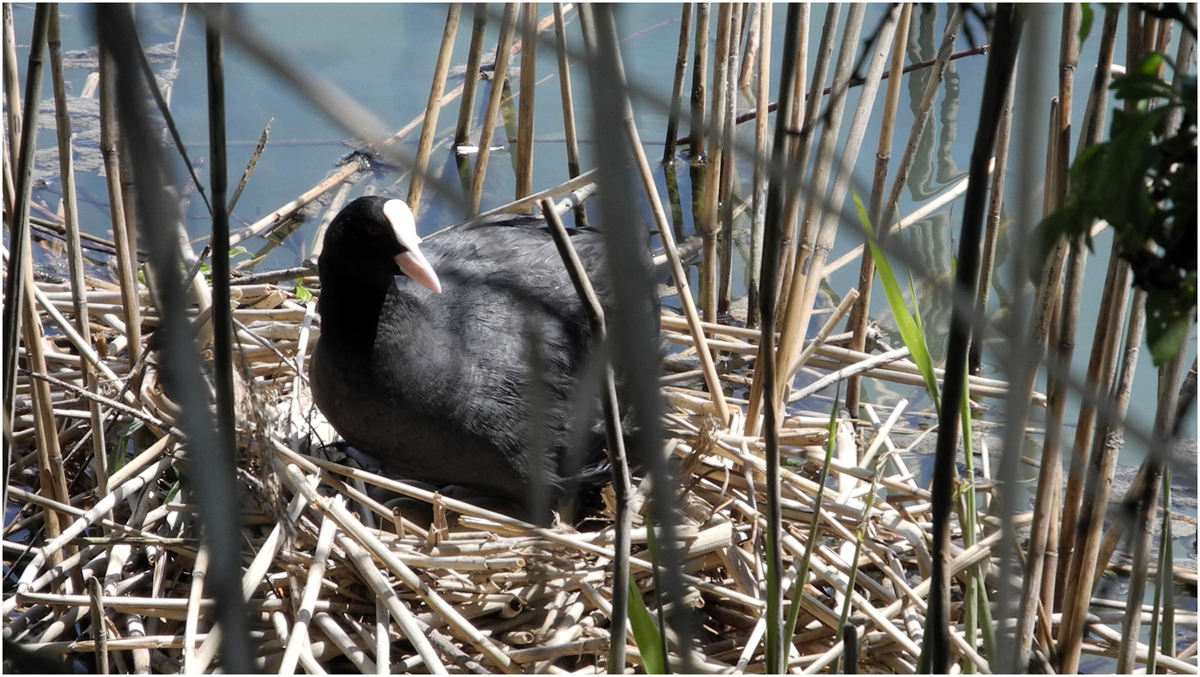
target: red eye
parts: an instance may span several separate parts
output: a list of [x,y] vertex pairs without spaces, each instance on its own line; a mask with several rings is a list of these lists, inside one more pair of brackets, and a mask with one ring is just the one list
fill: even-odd
[[379,235],[381,230],[379,225],[375,224],[371,224],[366,227],[367,235],[375,236]]

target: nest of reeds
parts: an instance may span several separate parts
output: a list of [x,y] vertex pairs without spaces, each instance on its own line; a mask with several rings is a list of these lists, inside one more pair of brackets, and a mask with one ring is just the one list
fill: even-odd
[[[239,381],[239,476],[248,559],[244,580],[260,667],[373,671],[382,660],[394,671],[607,670],[612,584],[611,488],[604,490],[609,506],[578,529],[571,523],[542,528],[395,481],[348,464],[302,454],[333,440],[308,398],[304,364],[318,335],[312,305],[277,283],[234,286]],[[176,422],[179,410],[164,394],[153,350],[134,369],[114,355],[95,356],[122,380],[103,382],[95,395],[73,384],[81,362],[49,311],[71,313],[73,300],[65,284],[38,282],[46,372],[21,372],[17,411],[9,499],[25,506],[9,524],[6,557],[18,583],[5,594],[6,634],[47,654],[71,656],[93,668],[92,653],[104,650],[124,668],[150,667],[161,672],[209,670],[217,647],[213,603],[204,590],[208,557],[182,468],[188,461]],[[922,585],[931,561],[925,538],[929,493],[919,487],[887,436],[896,416],[862,439],[843,421],[819,512],[814,511],[829,429],[827,415],[791,416],[782,427],[786,566],[794,573],[807,550],[814,514],[820,515],[809,566],[814,574],[801,601],[794,665],[813,669],[839,656],[838,621],[852,570],[858,570],[848,620],[865,628],[862,669],[910,671],[919,652]],[[719,424],[701,378],[666,386],[669,452],[679,475],[681,512],[676,537],[687,588],[685,600],[698,632],[691,640],[692,667],[705,672],[762,671],[764,441]],[[48,386],[61,429],[62,476],[71,500],[58,501],[34,487],[56,481],[43,465],[30,389]],[[88,438],[92,404],[118,429],[119,448],[103,491],[70,450]],[[647,537],[646,500],[635,490],[632,577],[652,618],[660,612]],[[379,487],[431,504],[435,520],[428,528],[381,504],[370,487]],[[705,324],[712,340],[733,355],[754,354],[753,331]],[[88,288],[89,309],[101,321],[118,294],[101,283]],[[957,569],[988,561],[986,543],[955,558]],[[690,343],[675,316],[667,315],[664,332],[675,343]],[[696,354],[689,348],[671,359],[677,370],[687,371]],[[141,287],[144,325],[153,330],[157,319]],[[879,461],[862,470],[854,460],[860,446]],[[861,357],[827,344],[827,361]],[[726,385],[744,389],[745,378],[734,371]],[[905,379],[905,362],[893,363],[892,378]],[[100,581],[99,594],[89,595],[82,581]],[[643,660],[633,644],[626,655],[633,666]],[[671,641],[672,660],[681,665],[682,647]],[[109,329],[109,347],[129,340]],[[887,501],[870,502],[879,487],[887,488]],[[110,616],[98,626],[91,619],[100,610]],[[59,536],[45,536],[51,517]],[[303,285],[320,293],[315,278]]]

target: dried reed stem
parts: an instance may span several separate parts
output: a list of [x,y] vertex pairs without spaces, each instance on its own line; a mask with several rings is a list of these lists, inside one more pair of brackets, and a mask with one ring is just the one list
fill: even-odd
[[[1049,383],[1047,421],[1034,507],[1034,520],[1026,550],[1026,562],[1017,625],[1018,665],[1027,665],[1039,600],[1051,608],[1053,603],[1053,580],[1057,562],[1057,543],[1047,548],[1056,531],[1062,482],[1060,452],[1061,426],[1066,400],[1065,384],[1061,380],[1051,378]],[[1082,12],[1077,4],[1064,5],[1059,65],[1059,103],[1050,143],[1055,145],[1053,169],[1054,179],[1049,192],[1050,210],[1057,210],[1064,204],[1067,189],[1074,79],[1074,71],[1078,64],[1080,46],[1078,32]],[[1069,365],[1072,359],[1086,253],[1081,240],[1071,242],[1065,286],[1057,302],[1061,309],[1058,330],[1059,339],[1054,358]]]
[[[407,202],[416,217],[419,213],[420,203],[437,125],[454,45],[462,8],[462,3],[452,3],[449,7],[436,63],[424,120],[418,146],[418,151],[410,182]],[[465,83],[473,83],[477,81],[468,76]]]
[[504,84],[507,80],[508,65],[518,9],[518,3],[506,3],[501,23],[499,39],[496,51],[494,76],[485,115],[481,128],[477,157],[468,198],[468,210],[470,214],[478,213],[482,195],[483,187],[490,156],[490,148],[495,130],[495,126],[503,95]]
[[[881,220],[883,197],[892,150],[896,116],[899,104],[901,77],[889,78],[877,151],[869,209],[869,217],[873,228],[877,228]],[[849,329],[855,333],[850,348],[861,351],[865,348],[867,322],[870,309],[875,270],[874,258],[871,250],[865,246],[857,248],[861,253],[859,281],[859,299],[848,323]],[[892,73],[901,72],[903,68],[913,4],[905,2],[902,6],[894,35],[891,69]],[[847,383],[845,405],[852,418],[858,418],[861,377],[855,375]],[[831,267],[826,266],[827,275]]]
[[[566,143],[568,176],[573,179],[581,175],[581,170],[573,94],[570,75],[570,67],[567,51],[567,41],[563,3],[554,3],[553,8],[559,75],[560,89],[563,105],[564,132]],[[587,227],[587,218],[585,206],[581,205],[575,209],[575,222],[577,227]]]
[[534,112],[536,77],[537,25],[537,3],[523,3],[522,41],[518,130],[517,138],[516,199],[524,197],[533,192],[533,162]]
[[689,46],[689,36],[691,29],[693,7],[692,3],[684,2],[681,9],[680,29],[675,72],[671,97],[671,106],[666,130],[664,153],[662,161],[664,165],[670,165],[674,163],[676,150],[676,137],[678,133],[679,118],[681,111],[681,99],[688,62]]

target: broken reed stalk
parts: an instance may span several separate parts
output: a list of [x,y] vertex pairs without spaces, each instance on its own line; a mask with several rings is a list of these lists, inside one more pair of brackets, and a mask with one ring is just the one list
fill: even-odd
[[[812,142],[820,116],[820,108],[824,95],[824,85],[837,36],[836,31],[841,10],[841,2],[827,6],[818,52],[802,125],[792,131],[797,136],[792,140],[791,161],[796,173],[788,190],[784,216],[784,229],[782,234],[781,255],[785,257],[781,262],[779,286],[776,290],[776,299],[779,315],[783,314],[788,302],[797,253],[796,240],[799,226],[800,206],[803,200],[812,199],[802,190],[812,148]],[[747,422],[753,425],[755,408],[754,404],[759,398],[752,395]],[[797,66],[797,79],[806,71],[804,62]],[[798,82],[796,92],[803,91],[803,82]],[[807,54],[798,54],[797,58],[807,61]],[[807,44],[807,33],[803,40]],[[800,105],[798,100],[793,106]]]
[[[1017,624],[1018,665],[1026,665],[1031,646],[1039,601],[1052,608],[1055,569],[1057,565],[1057,542],[1050,546],[1051,538],[1058,539],[1057,526],[1062,482],[1060,453],[1062,420],[1066,402],[1066,384],[1060,379],[1050,378],[1048,382],[1048,410],[1034,506],[1034,521],[1026,548],[1026,561]],[[1064,4],[1059,62],[1059,84],[1057,116],[1049,142],[1054,145],[1053,179],[1047,192],[1050,213],[1064,206],[1067,190],[1074,80],[1074,72],[1078,64],[1080,44],[1078,32],[1082,11],[1078,4]],[[1070,255],[1064,287],[1056,302],[1061,310],[1058,321],[1058,346],[1047,346],[1061,363],[1070,364],[1072,359],[1086,255],[1081,238],[1070,243]]]
[[679,38],[674,79],[671,97],[671,106],[667,126],[662,164],[670,166],[674,163],[676,151],[676,138],[678,131],[682,100],[682,92],[687,69],[690,43],[689,36],[691,29],[693,7],[692,3],[683,2],[681,13]]
[[533,193],[534,124],[536,75],[537,33],[538,22],[537,15],[537,2],[523,3],[521,67],[519,85],[519,109],[517,143],[517,162],[515,198],[521,198]]
[[[773,5],[769,3],[758,3],[758,25],[760,34],[756,68],[756,101],[755,150],[752,183],[752,201],[753,207],[750,257],[747,296],[747,327],[756,328],[759,324],[761,310],[759,306],[764,230],[767,194],[767,174],[769,157],[767,153],[768,119],[767,110],[769,98],[770,63]],[[776,118],[782,120],[782,114]]]
[[[612,467],[614,498],[614,548],[611,620],[611,636],[609,652],[610,672],[622,672],[626,663],[625,654],[630,568],[630,531],[633,526],[629,503],[632,493],[631,477],[626,456],[614,374],[611,363],[606,361],[604,369],[602,402],[610,463]],[[542,210],[577,293],[587,309],[595,343],[598,347],[607,345],[607,329],[603,309],[596,295],[585,270],[550,199],[542,201]]]
[[711,111],[710,139],[703,183],[703,210],[698,229],[703,240],[700,290],[701,298],[700,304],[707,322],[717,322],[718,264],[718,254],[717,250],[719,229],[718,213],[719,199],[719,186],[723,154],[728,150],[723,143],[724,128],[726,115],[725,90],[727,86],[728,64],[727,55],[730,49],[733,3],[720,3],[717,21],[717,31],[714,61],[713,85],[709,110]]
[[[570,66],[567,53],[567,42],[564,13],[562,3],[553,3],[553,9],[559,74],[560,90],[563,106],[564,131],[566,144],[568,174],[571,179],[578,177],[581,172],[573,94],[570,75]],[[587,221],[585,205],[581,204],[575,208],[575,227],[587,227]]]
[[[882,203],[891,155],[896,117],[900,98],[902,78],[889,78],[877,151],[868,216],[874,229],[882,222]],[[862,247],[858,292],[859,296],[848,323],[848,329],[855,333],[850,345],[851,349],[861,351],[865,349],[867,323],[869,316],[875,269],[873,255],[870,247]],[[906,51],[913,3],[904,3],[895,32],[890,73],[902,72]],[[861,382],[861,376],[855,374],[847,383],[845,399],[845,405],[852,419],[858,419]]]
[[[418,151],[415,165],[412,171],[407,202],[415,217],[419,215],[420,204],[441,106],[441,101],[446,83],[462,9],[462,3],[452,3],[448,10],[442,39],[435,65],[435,70],[418,145]],[[473,82],[468,73],[467,82]]]
[[[75,319],[74,325],[84,345],[90,346],[92,342],[85,282],[73,157],[72,134],[63,69],[60,13],[56,4],[49,18],[48,43],[54,96],[60,172],[63,198],[62,204],[67,236],[66,238],[70,281]],[[90,400],[92,454],[95,465],[98,495],[102,497],[108,493],[108,469],[103,420],[97,402]],[[90,393],[98,394],[98,379],[90,364],[85,360],[81,365],[82,379]]]
[[[971,325],[956,303],[952,312],[946,356],[932,483],[933,567],[927,615],[925,645],[931,672],[946,673],[950,667],[950,579],[947,565],[950,559],[950,516],[955,488],[959,424],[962,410]],[[1024,18],[1014,5],[998,5],[983,89],[980,118],[970,162],[970,183],[965,200],[955,285],[960,292],[973,299],[975,295],[987,194],[986,176],[998,133],[1000,112],[1013,78]]]
[[475,215],[479,210],[495,127],[503,95],[504,84],[507,80],[508,64],[519,4],[510,2],[505,4],[496,52],[494,74],[484,119],[481,128],[476,160],[468,200],[468,214]]
[[[727,313],[732,303],[731,293],[732,281],[734,192],[737,175],[736,112],[736,100],[740,93],[735,81],[735,75],[739,69],[739,31],[730,33],[729,44],[730,48],[726,55],[725,83],[723,103],[724,109],[722,117],[724,125],[721,131],[721,162],[717,198],[719,206],[719,227],[718,246],[720,266],[718,274],[718,290],[717,313]],[[743,3],[732,3],[731,28],[743,25]]]
[[[1000,218],[1003,202],[1008,160],[1009,142],[1011,133],[1015,88],[1010,90],[1010,95],[1005,104],[998,138],[993,172],[991,194],[987,218],[983,255],[980,273],[980,283],[976,309],[979,316],[986,316],[995,262],[995,252],[1000,232]],[[981,332],[973,336],[968,359],[969,373],[974,375],[979,373],[982,365],[982,355],[986,334]]]

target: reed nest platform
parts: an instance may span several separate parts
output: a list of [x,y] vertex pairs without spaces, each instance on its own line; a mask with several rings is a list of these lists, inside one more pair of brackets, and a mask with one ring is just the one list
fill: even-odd
[[[246,539],[243,584],[252,614],[252,634],[262,669],[375,672],[382,661],[394,672],[605,672],[611,605],[611,508],[580,523],[541,528],[360,469],[337,453],[308,455],[334,439],[308,397],[305,365],[318,334],[314,300],[298,301],[289,283],[235,285],[240,404],[238,465]],[[95,341],[83,355],[58,322],[74,310],[65,284],[36,283],[45,372],[19,375],[9,502],[20,510],[5,532],[5,635],[42,654],[65,656],[92,670],[104,648],[115,670],[170,672],[211,671],[219,665],[213,603],[204,590],[208,556],[181,471],[188,461],[174,403],[164,397],[153,349],[130,366],[125,334],[111,326],[118,293],[98,280],[87,289]],[[911,673],[917,665],[929,585],[929,496],[890,437],[904,404],[873,425],[836,424],[833,456],[818,513],[814,511],[830,428],[828,414],[798,412],[786,420],[781,432],[787,593],[815,532],[790,667],[810,672],[835,668],[843,646],[836,636],[845,621],[859,628],[859,668],[868,672]],[[697,633],[691,647],[694,668],[705,673],[763,672],[763,439],[742,434],[742,420],[721,427],[698,377],[686,374],[693,353],[687,348],[668,361],[678,373],[664,377],[669,454],[680,477],[682,566]],[[633,577],[652,616],[657,613],[642,491],[634,498]],[[814,338],[814,368],[835,375],[879,357],[838,348],[826,331]],[[953,550],[952,573],[984,566],[993,579],[1000,529],[984,520],[984,536],[973,548]],[[102,483],[96,469],[80,464],[95,414],[118,440]],[[706,334],[728,360],[755,354],[754,331],[706,323]],[[30,394],[32,387],[49,388],[60,457],[50,463]],[[435,520],[427,529],[380,502],[379,489],[431,504]],[[906,382],[916,366],[895,360],[864,373]],[[1119,640],[1098,624],[1084,651],[1110,655]],[[93,394],[79,384],[81,359],[105,372]],[[984,668],[988,662],[965,642],[960,618],[954,650]],[[687,345],[680,320],[668,312],[663,318],[666,339]],[[156,312],[142,288],[142,322],[153,332]],[[626,669],[640,671],[641,653],[631,645]],[[1174,669],[1195,672],[1195,663],[1159,657]],[[731,393],[747,384],[735,370],[726,376]],[[1003,382],[980,382],[978,386],[1003,396]],[[1180,613],[1177,623],[1195,625],[1194,614]],[[54,486],[66,486],[68,501],[55,498]],[[672,661],[680,663],[680,645],[671,643]],[[303,281],[319,295],[316,279]]]

